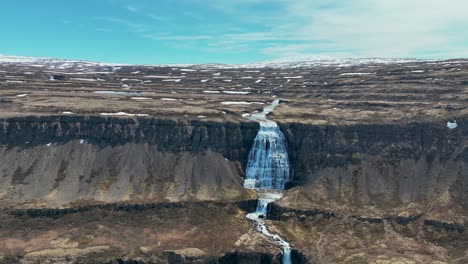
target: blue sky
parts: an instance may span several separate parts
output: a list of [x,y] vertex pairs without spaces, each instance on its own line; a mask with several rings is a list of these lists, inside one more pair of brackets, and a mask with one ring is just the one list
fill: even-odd
[[152,64],[165,63],[246,63],[291,56],[312,55],[324,55],[338,57],[386,57],[441,58],[468,57],[468,1],[464,0],[163,0],[80,0],[75,1],[53,0],[6,0],[1,3],[0,30],[0,54],[94,60],[107,62]]

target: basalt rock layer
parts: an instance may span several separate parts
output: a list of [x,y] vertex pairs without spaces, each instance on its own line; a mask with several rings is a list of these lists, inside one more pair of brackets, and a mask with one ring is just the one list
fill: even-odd
[[[461,207],[465,210],[468,206],[467,188],[468,174],[468,131],[465,125],[452,130],[448,129],[443,123],[422,123],[414,122],[406,124],[373,124],[342,126],[318,126],[293,123],[280,124],[286,137],[294,173],[294,184],[299,186],[296,191],[302,192],[303,203],[308,199],[315,202],[326,201],[345,203],[351,206],[375,206],[386,210],[413,204],[439,206]],[[301,201],[294,201],[289,205],[301,207]],[[466,120],[459,120],[463,125]]]
[[3,200],[18,202],[44,201],[50,204],[63,204],[84,200],[92,200],[104,202],[113,202],[129,200],[148,199],[163,201],[198,200],[232,200],[249,199],[249,194],[242,186],[242,177],[249,149],[258,128],[255,123],[222,123],[197,121],[191,122],[182,122],[144,118],[136,119],[93,117],[25,117],[0,120],[0,155],[2,160],[0,171],[0,195]]

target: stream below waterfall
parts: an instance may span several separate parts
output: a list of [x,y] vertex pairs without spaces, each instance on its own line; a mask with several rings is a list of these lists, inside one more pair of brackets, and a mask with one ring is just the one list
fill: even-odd
[[274,100],[271,104],[264,108],[262,112],[254,113],[246,118],[260,123],[260,128],[248,157],[248,162],[246,172],[246,178],[243,187],[257,190],[258,201],[256,211],[252,213],[247,214],[247,218],[253,221],[256,229],[261,233],[266,236],[274,243],[281,247],[283,251],[283,264],[291,264],[291,248],[289,243],[277,234],[270,233],[267,226],[266,220],[268,204],[282,198],[285,184],[290,178],[290,166],[285,141],[285,137],[276,122],[268,119],[267,115],[273,111],[280,102],[280,100]]

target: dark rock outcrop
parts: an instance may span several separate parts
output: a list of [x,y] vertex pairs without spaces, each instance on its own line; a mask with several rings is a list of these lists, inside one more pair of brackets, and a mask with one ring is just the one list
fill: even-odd
[[288,143],[288,150],[294,174],[295,185],[300,185],[309,198],[318,201],[331,200],[357,206],[366,205],[374,205],[385,208],[395,207],[412,203],[436,202],[445,205],[460,204],[468,209],[468,135],[468,128],[465,120],[459,120],[459,126],[452,130],[448,129],[445,123],[411,123],[399,125],[368,125],[322,126],[293,123],[280,124]]
[[258,129],[257,123],[226,123],[194,121],[188,122],[143,118],[67,117],[47,116],[14,118],[0,120],[0,156],[2,160],[0,171],[0,198],[17,202],[34,200],[60,204],[82,200],[92,200],[108,202],[115,202],[134,199],[150,199],[162,201],[203,200],[239,200],[249,198],[248,192],[242,187],[242,178],[249,150]]

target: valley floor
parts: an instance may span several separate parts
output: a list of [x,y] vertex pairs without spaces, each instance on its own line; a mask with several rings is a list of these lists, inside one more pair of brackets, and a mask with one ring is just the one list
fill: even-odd
[[[255,200],[235,203],[215,203],[211,202],[185,203],[93,205],[67,209],[4,209],[0,215],[0,263],[126,263],[200,263],[280,263],[281,250],[256,231],[244,215],[255,208]],[[270,209],[271,219],[267,220],[271,231],[283,235],[294,246],[293,263],[434,263],[467,263],[468,239],[464,229],[429,225],[419,218],[408,222],[373,218],[367,219],[332,213],[290,210],[273,204]]]

